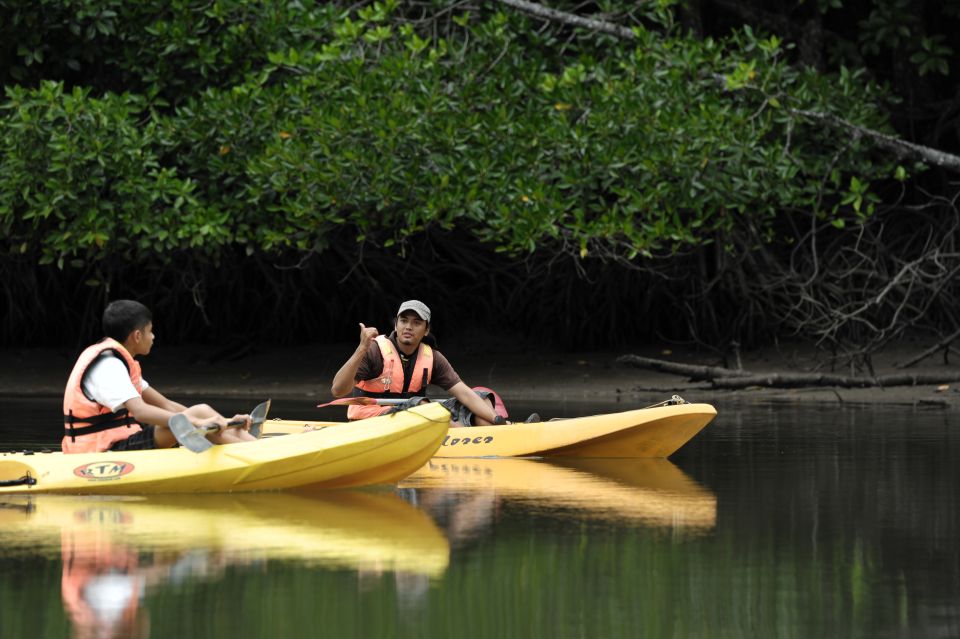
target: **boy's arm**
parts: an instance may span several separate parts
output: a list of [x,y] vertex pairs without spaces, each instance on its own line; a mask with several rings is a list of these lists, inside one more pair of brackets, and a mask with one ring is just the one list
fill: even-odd
[[360,341],[355,351],[337,372],[331,386],[331,394],[337,398],[345,396],[350,393],[355,384],[355,376],[374,339],[378,334],[377,329],[373,327],[367,327],[360,322]]
[[186,410],[186,406],[168,399],[151,386],[143,391],[142,396],[143,401],[151,406],[159,408],[171,413],[177,413]]
[[180,410],[170,410],[149,403],[144,399],[152,389],[148,389],[144,393],[144,397],[137,396],[124,402],[124,406],[133,417],[140,423],[162,426],[168,426],[168,422],[171,416]]

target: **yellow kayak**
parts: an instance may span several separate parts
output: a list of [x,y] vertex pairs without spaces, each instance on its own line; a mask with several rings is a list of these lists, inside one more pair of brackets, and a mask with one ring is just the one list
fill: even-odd
[[[603,458],[631,458],[668,457],[701,431],[716,415],[716,410],[712,405],[684,403],[576,418],[534,423],[523,423],[497,426],[451,427],[434,457],[524,457],[529,456]],[[355,427],[367,420],[347,424],[340,422],[318,422],[274,419],[263,422],[263,436],[300,433],[314,429],[326,430],[333,426]]]
[[[436,489],[475,493],[488,491],[498,498],[525,504],[539,511],[570,512],[573,516],[604,520],[629,521],[647,527],[679,529],[701,532],[715,527],[717,503],[716,496],[683,473],[677,466],[665,459],[588,459],[557,462],[509,458],[473,459],[435,459],[400,483],[401,488]],[[420,505],[425,506],[428,500],[423,498]]]
[[72,454],[54,453],[0,453],[0,494],[21,493],[124,494],[226,492],[283,489],[302,487],[339,488],[398,482],[424,464],[439,447],[449,427],[449,413],[439,404],[427,404],[413,409],[367,420],[350,428],[318,430],[297,438],[276,438],[217,446],[200,453],[181,448],[141,451]]
[[110,545],[120,551],[176,553],[213,552],[231,562],[273,559],[291,559],[360,570],[399,571],[438,577],[445,571],[449,560],[449,542],[430,517],[391,493],[339,491],[309,496],[286,493],[237,495],[228,497],[220,495],[108,496],[20,495],[0,497],[0,552],[7,555],[20,554],[60,556],[61,546],[69,541],[72,552],[97,554]]

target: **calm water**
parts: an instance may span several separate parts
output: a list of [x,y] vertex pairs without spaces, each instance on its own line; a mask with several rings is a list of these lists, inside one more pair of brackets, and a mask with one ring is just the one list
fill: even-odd
[[[98,499],[62,497],[0,500],[0,637],[337,637],[960,637],[960,505],[960,423],[947,412],[903,409],[726,408],[719,403],[717,420],[670,460],[596,461],[562,464],[531,460],[436,460],[395,489],[325,493]],[[56,441],[58,401],[0,399],[0,432],[8,450]],[[273,415],[328,418],[335,415],[279,402]],[[620,410],[623,406],[565,406],[565,416]],[[226,411],[250,409],[217,402]]]

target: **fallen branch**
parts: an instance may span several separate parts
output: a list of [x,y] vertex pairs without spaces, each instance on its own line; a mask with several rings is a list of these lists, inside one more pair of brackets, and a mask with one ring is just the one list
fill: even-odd
[[685,376],[697,381],[712,381],[719,378],[726,378],[752,375],[746,371],[713,366],[691,365],[633,355],[623,355],[617,358],[616,362],[628,366],[653,370]]
[[942,384],[960,381],[960,371],[951,373],[901,373],[869,377],[854,377],[815,373],[784,373],[756,374],[743,377],[714,379],[710,381],[715,389],[741,389],[754,386],[778,388],[789,388],[822,386],[827,387],[860,388],[930,385]]
[[741,389],[751,387],[792,388],[803,387],[826,387],[859,388],[929,385],[960,382],[960,371],[945,372],[899,373],[868,377],[847,376],[825,373],[758,373],[712,366],[691,365],[633,355],[622,355],[615,360],[622,365],[685,376],[694,381],[708,381],[715,389]]

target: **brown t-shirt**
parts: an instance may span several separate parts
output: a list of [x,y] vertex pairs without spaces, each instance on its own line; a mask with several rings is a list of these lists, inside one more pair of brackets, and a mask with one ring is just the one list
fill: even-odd
[[[462,380],[443,354],[433,348],[433,369],[431,375],[431,384],[438,386],[447,391]],[[379,378],[383,368],[383,358],[377,343],[373,341],[356,372],[355,381],[367,381]],[[407,357],[397,346],[393,341],[395,350],[401,358],[401,363],[405,365]]]

